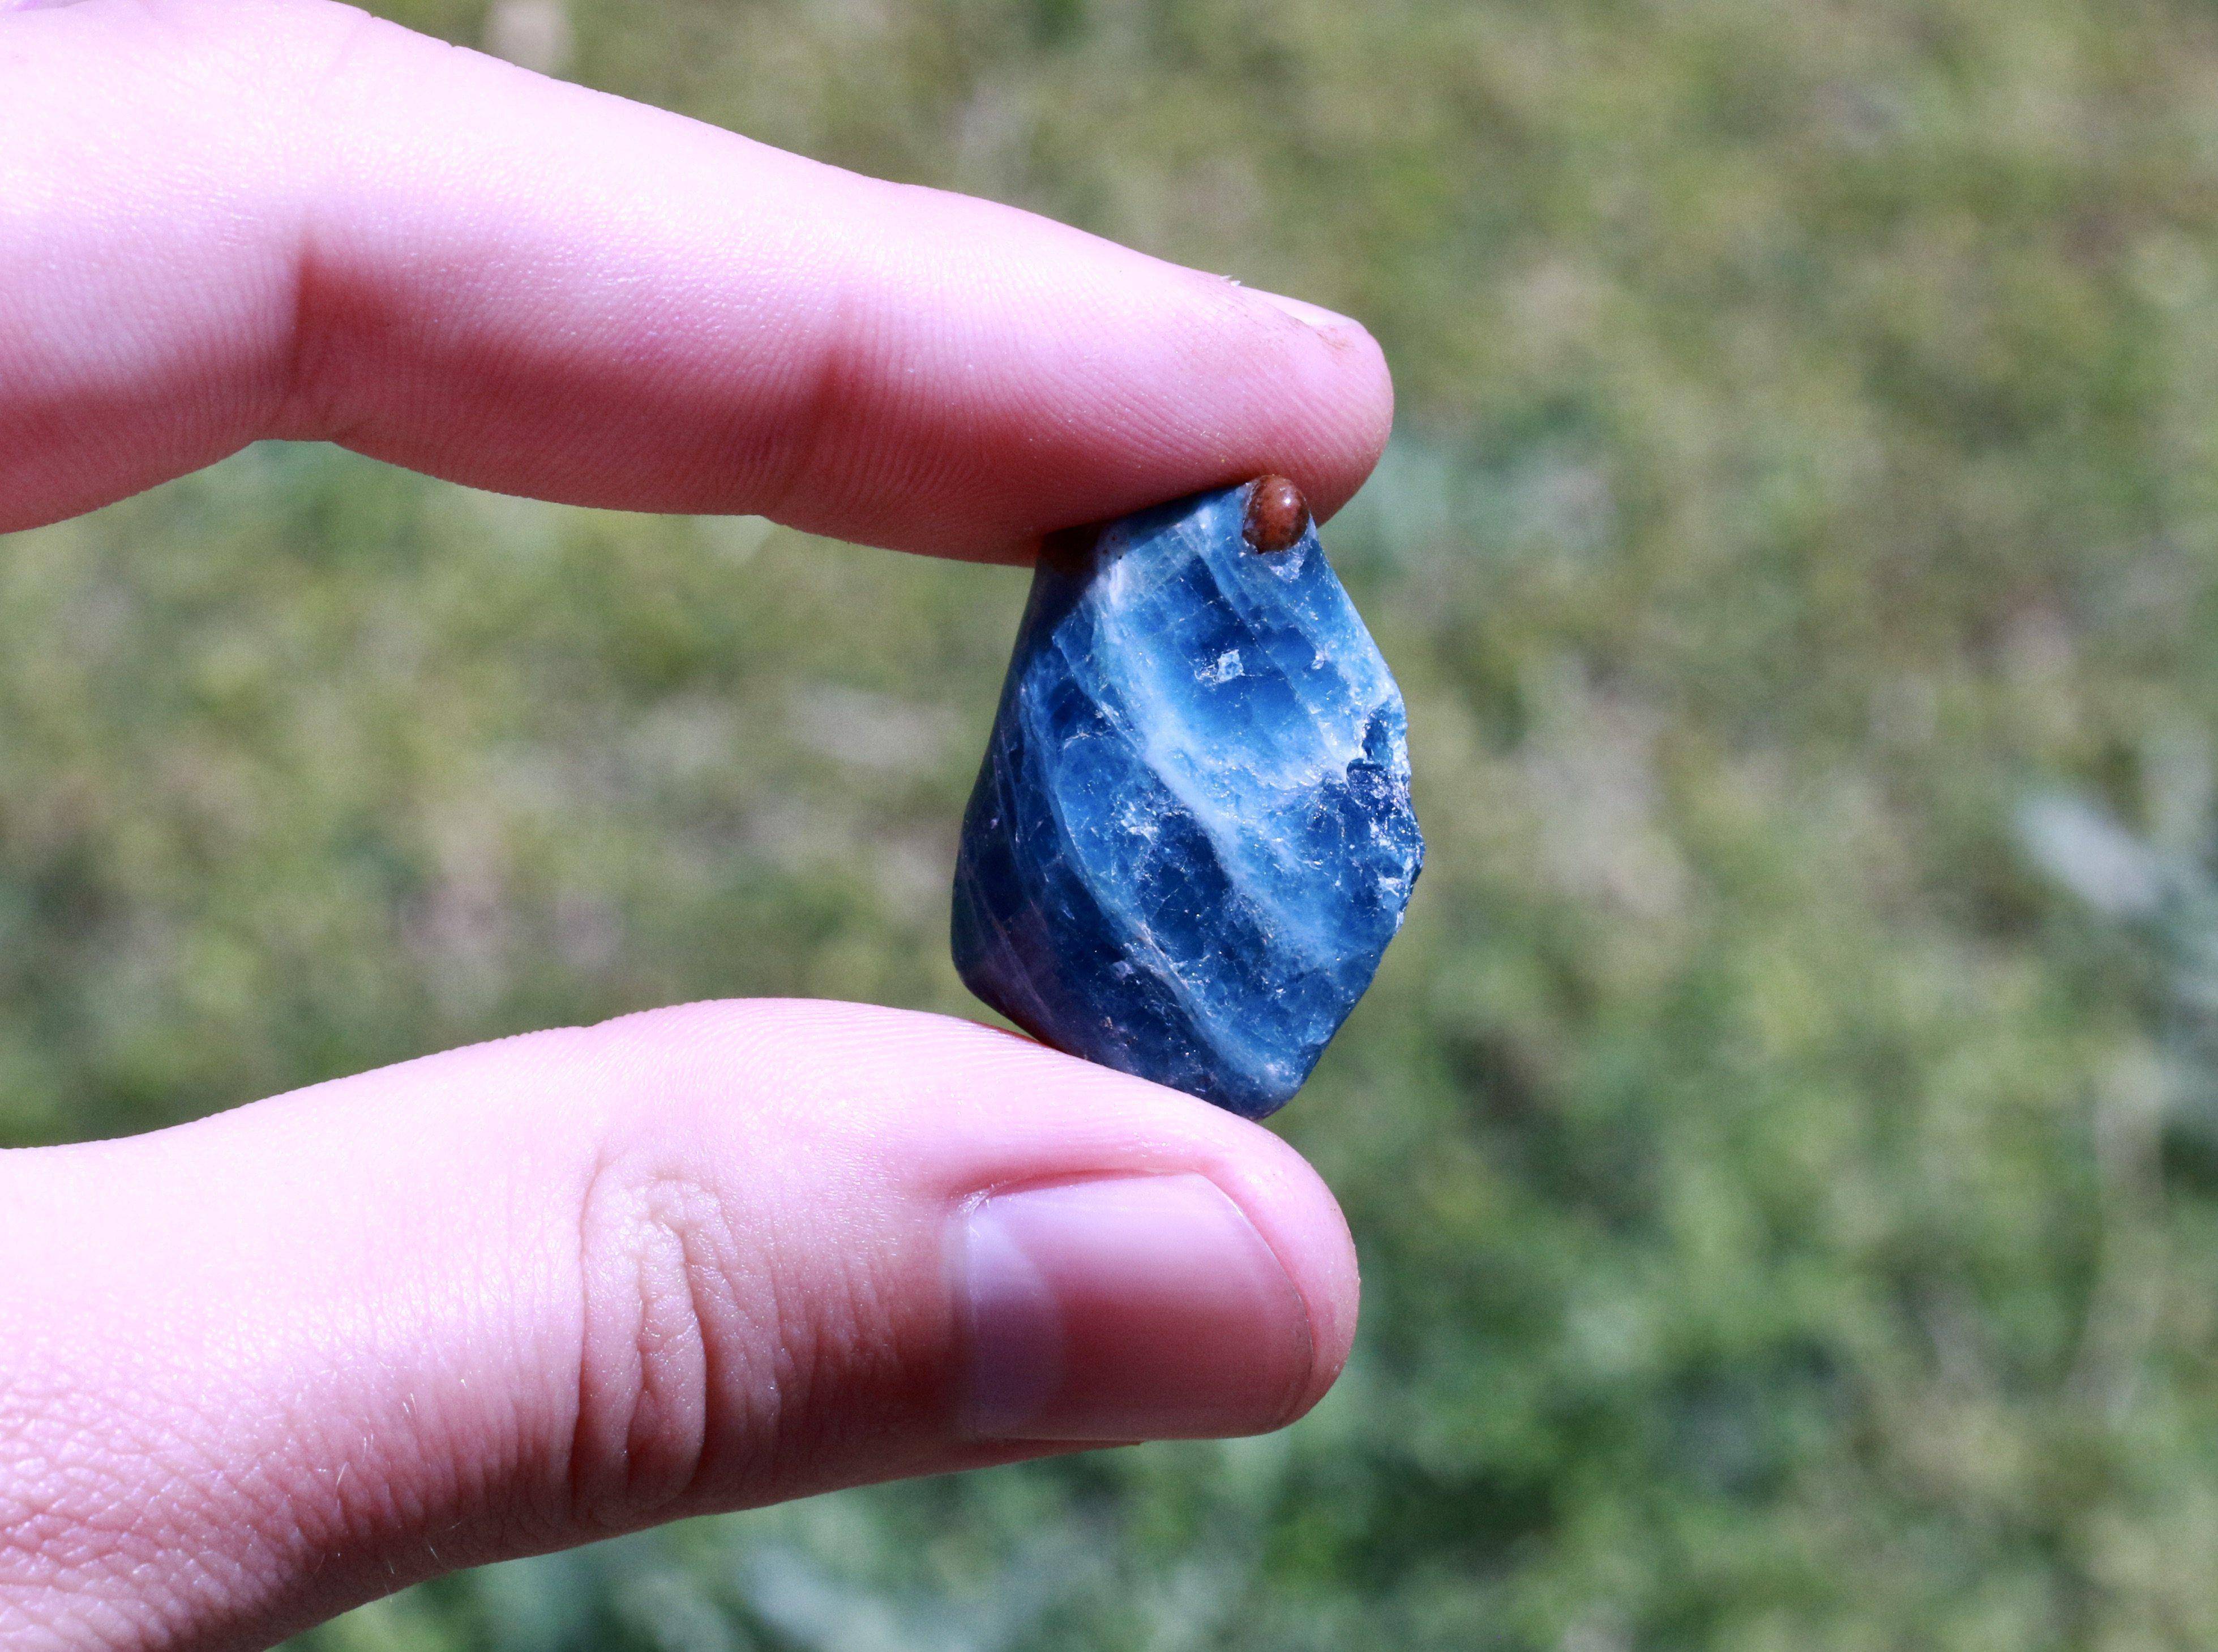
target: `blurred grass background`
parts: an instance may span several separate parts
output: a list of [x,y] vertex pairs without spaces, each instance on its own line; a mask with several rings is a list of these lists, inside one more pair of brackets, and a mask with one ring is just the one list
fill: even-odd
[[[308,1638],[315,1652],[1119,1649],[2153,1649],[2218,1644],[2218,889],[2210,882],[2218,679],[2218,12],[2189,0],[390,0],[402,21],[863,170],[987,195],[1363,317],[1395,363],[1403,424],[1383,471],[1327,540],[1406,687],[1430,862],[1403,941],[1284,1128],[1341,1191],[1364,1256],[1366,1319],[1347,1380],[1308,1422],[1268,1440],[1163,1446],[834,1497],[447,1581],[363,1610]],[[945,956],[945,876],[1024,579],[814,542],[755,522],[626,518],[474,495],[324,450],[273,449],[0,549],[0,1142],[38,1143],[145,1128],[443,1045],[687,998],[769,991],[967,1011]]]

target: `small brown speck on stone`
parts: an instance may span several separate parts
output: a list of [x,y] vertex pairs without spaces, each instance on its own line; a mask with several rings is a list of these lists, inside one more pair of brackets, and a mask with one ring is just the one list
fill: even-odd
[[1304,498],[1295,484],[1286,477],[1273,474],[1261,477],[1253,483],[1243,523],[1243,538],[1258,553],[1274,554],[1285,552],[1298,541],[1308,525],[1309,515]]

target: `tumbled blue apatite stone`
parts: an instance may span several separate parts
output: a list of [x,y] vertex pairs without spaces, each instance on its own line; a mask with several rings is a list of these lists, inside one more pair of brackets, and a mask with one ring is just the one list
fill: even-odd
[[1385,661],[1322,552],[1292,484],[1269,478],[1140,512],[1042,556],[963,831],[954,888],[952,942],[957,971],[978,997],[1048,1044],[1260,1118],[1292,1097],[1368,984],[1400,923],[1424,853],[1411,803],[1404,705]]

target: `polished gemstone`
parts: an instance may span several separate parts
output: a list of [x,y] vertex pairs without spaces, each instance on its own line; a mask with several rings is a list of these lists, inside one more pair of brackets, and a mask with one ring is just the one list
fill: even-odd
[[1293,1095],[1365,989],[1400,923],[1424,852],[1410,801],[1404,706],[1385,663],[1323,554],[1292,485],[1267,478],[1156,507],[1052,546],[1040,560],[982,770],[965,818],[954,892],[952,936],[957,968],[976,995],[1044,1043],[1187,1092],[1249,1117],[1267,1115]]

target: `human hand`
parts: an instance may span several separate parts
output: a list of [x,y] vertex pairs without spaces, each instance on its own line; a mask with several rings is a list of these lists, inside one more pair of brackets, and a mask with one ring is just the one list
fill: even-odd
[[[1201,1104],[966,1023],[829,1003],[698,1005],[452,1053],[338,1082],[137,1141],[0,1154],[0,1642],[13,1648],[253,1646],[429,1574],[707,1511],[1119,1440],[1261,1431],[1298,1417],[1337,1375],[1355,1318],[1354,1260],[1330,1195],[1275,1136]],[[270,436],[324,440],[474,485],[607,507],[758,513],[839,536],[937,554],[1021,558],[1044,532],[1271,469],[1292,474],[1325,513],[1358,485],[1383,443],[1391,397],[1377,350],[1355,325],[984,203],[864,180],[431,42],[320,0],[110,0],[15,11],[0,0],[0,531],[80,512]]]

